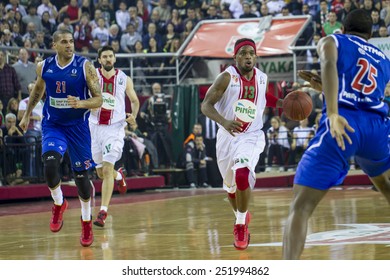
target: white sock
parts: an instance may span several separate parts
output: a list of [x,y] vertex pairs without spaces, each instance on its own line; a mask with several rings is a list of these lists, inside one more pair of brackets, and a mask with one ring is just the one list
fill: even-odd
[[55,189],[54,190],[49,188],[52,197],[54,201],[55,206],[56,205],[60,205],[59,206],[63,204],[63,194],[61,188],[61,186],[59,186]]
[[247,211],[243,213],[239,211],[237,211],[236,222],[236,224],[245,224],[246,214],[247,216]]
[[101,206],[100,209],[100,211],[103,210],[106,212],[108,211],[108,206]]
[[90,221],[91,219],[91,199],[90,199],[86,202],[80,199],[81,207],[81,212],[82,220],[85,221]]
[[117,176],[116,176],[115,180],[121,180],[123,178],[120,172],[117,172]]

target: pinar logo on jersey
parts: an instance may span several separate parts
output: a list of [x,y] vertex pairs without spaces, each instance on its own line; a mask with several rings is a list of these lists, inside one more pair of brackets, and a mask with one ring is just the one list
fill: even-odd
[[254,120],[255,120],[257,114],[257,110],[256,106],[252,101],[244,99],[238,99],[233,105],[233,111],[237,119],[244,122],[248,123],[253,121]]

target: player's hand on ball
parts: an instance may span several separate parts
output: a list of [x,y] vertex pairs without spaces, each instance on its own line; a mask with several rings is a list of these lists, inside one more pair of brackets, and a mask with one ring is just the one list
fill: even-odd
[[222,124],[222,125],[225,129],[227,131],[233,136],[235,136],[234,133],[238,133],[242,132],[242,122],[241,122],[234,120],[225,120]]
[[298,72],[298,76],[304,80],[310,83],[311,87],[316,90],[318,91],[322,91],[322,82],[321,77],[317,74],[313,73],[310,71],[305,70],[301,70],[299,71]]
[[347,143],[352,144],[352,141],[348,134],[346,130],[350,132],[355,132],[355,131],[349,124],[347,120],[343,117],[337,114],[333,114],[328,116],[330,124],[330,132],[332,136],[336,140],[339,147],[343,150],[345,150],[345,145],[344,138],[349,142]]

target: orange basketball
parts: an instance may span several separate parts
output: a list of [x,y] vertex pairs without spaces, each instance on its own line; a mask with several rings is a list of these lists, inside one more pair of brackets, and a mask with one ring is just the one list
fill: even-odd
[[283,103],[283,111],[286,116],[290,119],[295,121],[299,121],[307,118],[311,114],[313,106],[311,97],[308,93],[298,90],[291,92],[284,98]]

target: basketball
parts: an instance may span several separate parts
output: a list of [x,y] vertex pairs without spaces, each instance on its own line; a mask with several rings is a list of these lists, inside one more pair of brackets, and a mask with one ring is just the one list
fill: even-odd
[[290,119],[295,121],[299,121],[307,118],[311,114],[313,106],[311,97],[308,93],[298,90],[291,92],[284,98],[283,103],[283,111],[286,116]]

